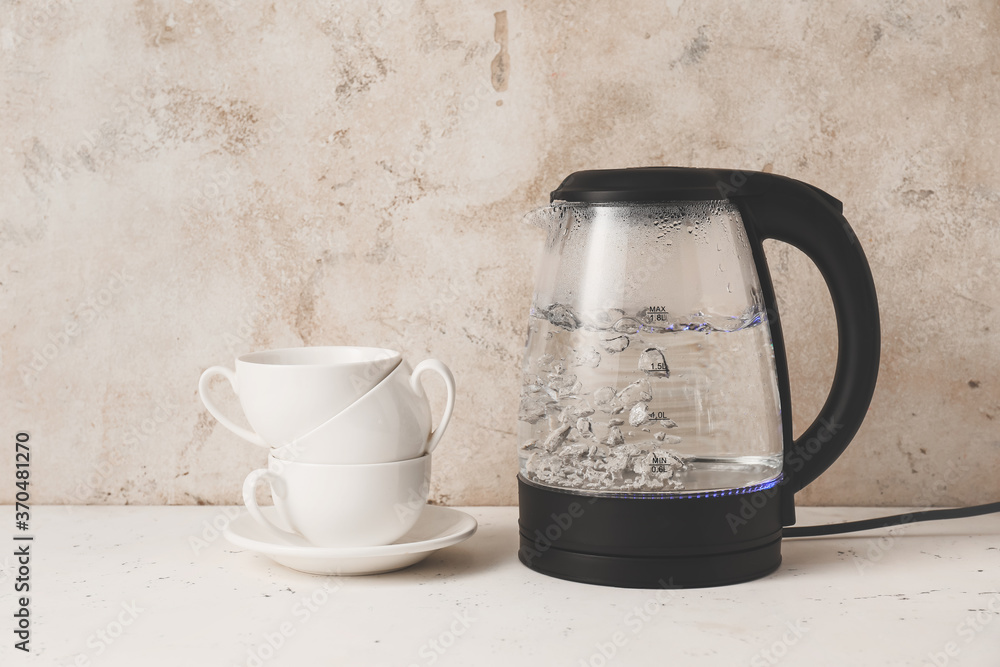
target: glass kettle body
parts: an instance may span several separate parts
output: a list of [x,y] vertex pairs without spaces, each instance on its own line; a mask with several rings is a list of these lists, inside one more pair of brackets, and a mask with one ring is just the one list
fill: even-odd
[[[795,523],[794,495],[826,470],[850,443],[867,413],[877,378],[880,343],[878,304],[868,262],[836,199],[809,184],[769,173],[671,167],[576,171],[551,194],[552,205],[533,213],[531,219],[548,231],[529,318],[518,419],[519,559],[530,568],[560,578],[596,584],[645,588],[716,586],[759,578],[780,567],[782,528]],[[763,248],[766,238],[793,244],[815,263],[830,289],[836,320],[838,352],[831,390],[815,421],[793,439],[789,381],[779,314]]]
[[757,487],[777,481],[782,470],[782,438],[777,376],[765,305],[743,222],[736,207],[724,200],[653,203],[561,203],[536,212],[531,218],[549,229],[533,304],[524,359],[518,431],[521,476],[534,483],[599,495],[693,493]]

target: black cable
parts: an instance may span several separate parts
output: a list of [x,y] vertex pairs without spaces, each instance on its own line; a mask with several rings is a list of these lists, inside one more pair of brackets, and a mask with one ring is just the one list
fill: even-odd
[[919,511],[904,514],[833,524],[797,527],[787,527],[783,529],[783,537],[788,538],[806,537],[839,534],[908,524],[917,522],[972,517],[991,513],[1000,512],[1000,502],[960,508]]

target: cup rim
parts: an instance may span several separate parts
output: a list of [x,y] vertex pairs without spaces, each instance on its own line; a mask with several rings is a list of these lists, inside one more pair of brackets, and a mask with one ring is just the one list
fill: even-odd
[[426,453],[418,457],[402,460],[377,463],[343,464],[319,463],[305,462],[278,458],[273,451],[268,453],[268,469],[271,465],[273,460],[284,466],[292,466],[302,468],[331,469],[340,468],[368,468],[387,467],[409,465],[416,466],[417,462],[421,462],[425,465],[429,463],[433,453]]
[[[237,357],[236,362],[242,364],[248,364],[260,367],[268,367],[307,368],[364,366],[376,362],[385,361],[393,371],[402,359],[402,352],[386,348],[363,346],[345,346],[307,346],[280,348],[251,352]],[[330,360],[339,353],[346,355],[359,352],[366,358],[358,359],[345,359],[340,361]],[[291,356],[291,360],[277,358]],[[314,360],[307,357],[319,357]],[[296,356],[303,359],[296,361]]]

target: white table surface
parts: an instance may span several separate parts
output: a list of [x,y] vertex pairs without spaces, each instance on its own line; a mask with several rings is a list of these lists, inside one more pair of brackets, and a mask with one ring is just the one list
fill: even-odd
[[[0,550],[0,665],[209,665],[213,666],[332,665],[562,665],[599,667],[603,665],[1000,665],[1000,515],[910,525],[889,539],[886,531],[784,542],[782,568],[762,580],[723,588],[671,591],[616,589],[560,581],[528,570],[517,561],[516,508],[464,508],[480,521],[479,531],[467,542],[440,552],[407,570],[378,576],[343,578],[304,575],[230,545],[215,528],[241,509],[214,507],[42,507],[32,509],[32,654],[13,650],[13,546]],[[886,509],[800,508],[800,525],[895,513]],[[13,508],[0,506],[0,516],[13,518]]]

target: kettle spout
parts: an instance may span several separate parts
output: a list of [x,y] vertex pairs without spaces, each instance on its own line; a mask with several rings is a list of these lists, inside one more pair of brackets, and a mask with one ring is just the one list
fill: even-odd
[[560,222],[565,214],[563,207],[549,205],[531,211],[524,215],[522,221],[544,230],[549,231]]

